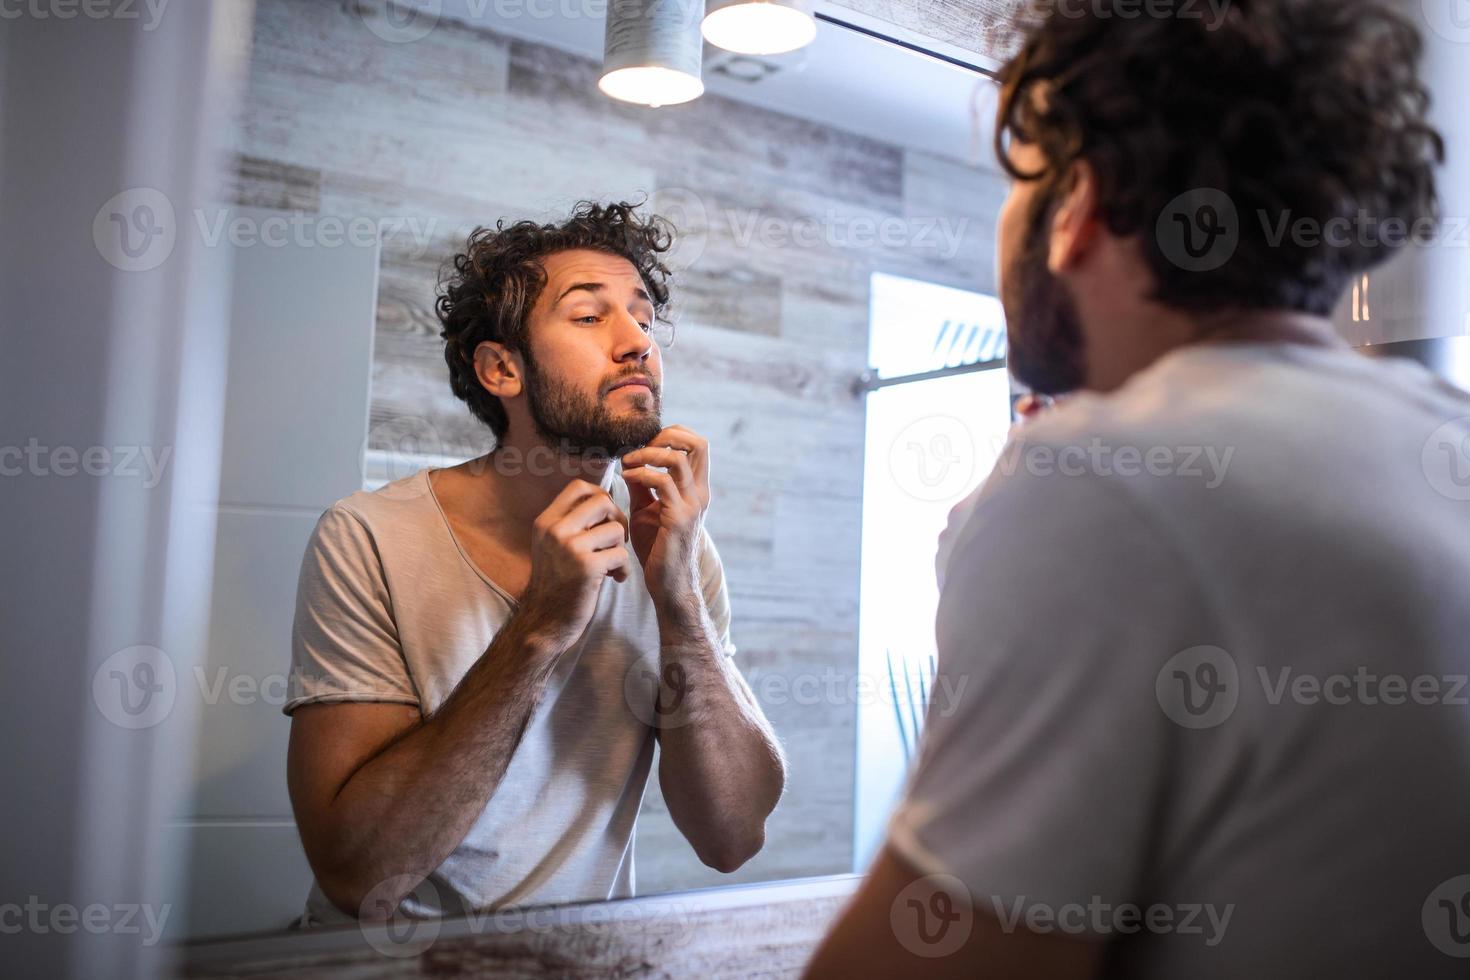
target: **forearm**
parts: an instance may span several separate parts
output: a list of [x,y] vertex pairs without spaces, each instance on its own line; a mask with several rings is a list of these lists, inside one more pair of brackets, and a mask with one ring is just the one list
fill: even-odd
[[464,839],[500,784],[528,721],[542,697],[556,657],[530,621],[513,617],[436,712],[389,744],[356,770],[331,802],[333,839],[323,862],[333,872],[319,877],[332,900],[356,915],[366,898],[387,901],[389,910],[448,857]]
[[764,822],[780,798],[785,782],[785,760],[779,744],[748,686],[720,647],[702,602],[686,603],[660,613],[661,704],[664,722],[660,728],[660,783],[673,820],[706,864],[728,873],[757,853],[764,842]]

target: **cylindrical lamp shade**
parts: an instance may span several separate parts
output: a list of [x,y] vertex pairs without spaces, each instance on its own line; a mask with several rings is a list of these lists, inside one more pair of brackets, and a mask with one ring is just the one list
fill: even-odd
[[817,29],[813,11],[813,0],[709,0],[707,13],[702,24],[703,37],[712,44],[729,51],[751,55],[778,55],[804,47],[815,39]]
[[606,19],[603,73],[598,84],[604,93],[615,99],[650,106],[672,105],[690,101],[703,93],[704,87],[700,76],[702,49],[700,22],[703,11],[703,0],[610,0]]

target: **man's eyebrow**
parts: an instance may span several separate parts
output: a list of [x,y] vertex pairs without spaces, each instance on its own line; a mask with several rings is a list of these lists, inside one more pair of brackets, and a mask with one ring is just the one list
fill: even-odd
[[[569,293],[579,290],[595,293],[605,290],[607,284],[600,282],[582,282],[569,285],[557,298],[556,303],[560,303]],[[652,305],[652,299],[646,290],[640,287],[635,289],[637,296],[644,301]]]

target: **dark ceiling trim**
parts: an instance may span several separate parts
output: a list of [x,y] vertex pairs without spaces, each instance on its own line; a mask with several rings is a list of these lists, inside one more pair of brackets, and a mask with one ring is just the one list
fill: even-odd
[[883,33],[821,12],[816,12],[814,16],[818,20],[919,54],[923,56],[993,79],[997,77],[996,71]]

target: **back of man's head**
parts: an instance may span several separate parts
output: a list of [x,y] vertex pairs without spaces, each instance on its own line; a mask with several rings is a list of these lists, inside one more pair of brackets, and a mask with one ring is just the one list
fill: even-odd
[[[1099,216],[1113,235],[1135,238],[1156,285],[1151,299],[1188,312],[1281,308],[1328,316],[1351,277],[1383,261],[1399,246],[1434,235],[1434,168],[1443,158],[1443,141],[1426,120],[1428,94],[1417,76],[1422,44],[1415,26],[1380,0],[1220,0],[1211,4],[1131,3],[1126,18],[1119,3],[1039,0],[1024,46],[1001,72],[1002,91],[996,138],[1001,163],[1015,178],[1061,182],[1073,162],[1084,159],[1096,174]],[[1036,144],[1047,162],[1040,173],[1018,173],[1004,149],[1007,139]]]

